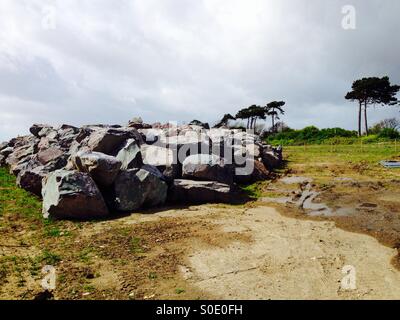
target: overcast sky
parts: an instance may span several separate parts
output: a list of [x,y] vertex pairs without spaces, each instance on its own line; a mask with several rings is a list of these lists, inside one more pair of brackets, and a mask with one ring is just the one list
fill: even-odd
[[[263,105],[272,100],[286,100],[288,113],[282,119],[292,127],[299,128],[313,124],[324,128],[337,126],[356,129],[356,105],[343,99],[355,79],[364,76],[389,76],[393,83],[400,84],[400,0],[326,0],[136,0],[49,1],[29,0],[0,0],[0,141],[27,132],[32,123],[62,124],[67,123],[78,125],[92,123],[123,124],[136,115],[148,122],[175,120],[182,121],[199,120],[213,122],[226,113],[235,113],[239,108],[255,104]],[[343,5],[352,5],[356,10],[356,30],[346,30],[342,28]],[[389,116],[400,116],[399,107],[370,109],[370,123]]]

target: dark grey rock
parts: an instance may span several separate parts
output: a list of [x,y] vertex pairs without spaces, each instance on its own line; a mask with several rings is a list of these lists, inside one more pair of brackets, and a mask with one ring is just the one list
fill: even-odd
[[182,170],[182,174],[183,178],[198,180],[213,181],[217,181],[223,183],[229,184],[233,183],[233,166],[225,163],[223,158],[220,158],[214,155],[202,154],[193,155],[186,158],[183,163]]
[[43,165],[32,169],[27,169],[19,172],[17,176],[16,182],[19,187],[24,189],[29,192],[38,196],[41,197],[42,184],[42,180],[48,173],[47,169],[46,171]]
[[75,219],[84,220],[106,217],[109,213],[103,198],[97,186],[89,174],[75,171],[58,170],[49,174],[43,181],[43,187],[42,191],[43,201],[43,214],[45,218],[51,217],[57,219]]
[[170,189],[168,197],[168,200],[173,203],[197,204],[212,203],[235,203],[243,201],[246,198],[242,195],[230,185],[220,183],[213,181],[197,181],[191,180],[175,179]]
[[121,149],[117,152],[116,157],[121,163],[121,169],[126,170],[126,169],[139,168],[143,165],[143,163],[140,146],[137,140],[133,139],[128,139],[123,145]]
[[90,174],[94,181],[101,186],[110,186],[114,181],[121,167],[121,162],[114,157],[98,152],[91,152],[87,153],[79,152],[71,157],[71,161],[75,169],[81,172],[85,172]]
[[143,206],[147,206],[151,207],[163,204],[166,200],[168,188],[166,182],[161,179],[162,176],[156,168],[148,166],[144,166],[140,169],[131,169],[120,172],[115,181],[113,190],[115,198],[115,203],[114,205],[116,210],[126,212],[137,210]]

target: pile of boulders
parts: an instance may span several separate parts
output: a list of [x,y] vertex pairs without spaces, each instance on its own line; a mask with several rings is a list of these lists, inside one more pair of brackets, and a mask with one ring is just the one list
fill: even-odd
[[141,208],[159,206],[167,202],[176,203],[203,203],[216,202],[233,203],[243,198],[237,185],[270,178],[271,172],[282,160],[282,151],[262,143],[257,135],[225,128],[207,129],[199,125],[145,124],[137,117],[126,126],[112,125],[90,125],[79,128],[68,125],[58,127],[36,124],[30,128],[31,135],[14,138],[8,142],[0,144],[0,165],[9,167],[10,173],[17,175],[17,184],[22,188],[38,196],[43,198],[43,213],[45,217],[60,218],[85,219],[105,217],[114,212],[132,212]]

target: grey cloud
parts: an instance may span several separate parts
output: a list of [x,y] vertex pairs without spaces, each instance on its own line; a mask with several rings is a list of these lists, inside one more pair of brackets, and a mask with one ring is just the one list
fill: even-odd
[[[122,123],[139,114],[148,122],[173,120],[188,121],[194,118],[211,122],[227,112],[234,113],[241,107],[255,103],[262,104],[275,99],[287,100],[287,115],[283,118],[290,126],[297,127],[313,124],[320,126],[340,126],[355,129],[355,106],[343,98],[355,78],[372,75],[389,75],[393,82],[400,83],[399,66],[400,43],[396,36],[400,26],[398,18],[400,2],[393,0],[335,0],[329,1],[307,0],[260,1],[226,0],[181,1],[177,0],[119,1],[44,1],[39,0],[23,1],[3,0],[0,5],[0,139],[7,139],[17,134],[24,134],[31,123],[38,122],[83,124],[88,123]],[[357,30],[346,30],[341,29],[342,5],[354,5],[357,13]],[[53,5],[57,10],[57,26],[55,30],[44,30],[41,25],[43,6]],[[371,111],[371,123],[385,117],[398,115],[398,108],[382,108]]]

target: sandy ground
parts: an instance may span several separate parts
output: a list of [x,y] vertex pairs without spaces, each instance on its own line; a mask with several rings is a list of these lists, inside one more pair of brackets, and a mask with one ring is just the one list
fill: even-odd
[[[322,193],[314,200],[326,203],[336,210],[350,208],[354,212],[346,216],[339,215],[312,217],[298,208],[291,208],[284,204],[274,204],[257,201],[238,206],[224,205],[208,205],[159,209],[146,214],[134,213],[111,220],[76,224],[64,221],[60,228],[70,236],[44,237],[37,231],[27,232],[27,223],[11,214],[1,218],[6,227],[0,228],[0,276],[0,299],[32,299],[42,295],[40,268],[46,261],[37,260],[43,253],[43,248],[61,256],[55,263],[57,271],[57,286],[52,294],[55,299],[400,299],[400,272],[394,266],[399,240],[400,220],[397,182],[382,187],[371,182],[347,186],[348,178],[342,183],[335,182],[333,186],[311,186]],[[286,197],[299,189],[299,181],[275,182],[266,189]],[[348,290],[342,286],[342,280],[349,276],[342,271],[345,266],[351,266],[356,288]],[[23,242],[26,246],[17,245]]]
[[[400,299],[400,273],[389,263],[397,251],[380,245],[373,237],[344,231],[335,227],[333,222],[324,222],[299,220],[282,216],[275,208],[266,207],[249,209],[238,215],[231,211],[221,215],[214,223],[219,224],[222,232],[237,232],[248,235],[253,241],[247,242],[235,241],[221,248],[208,248],[194,243],[186,264],[181,270],[187,281],[200,290],[222,299]],[[356,273],[356,289],[348,291],[341,288],[341,281],[345,275],[341,269],[347,265],[353,266]]]

